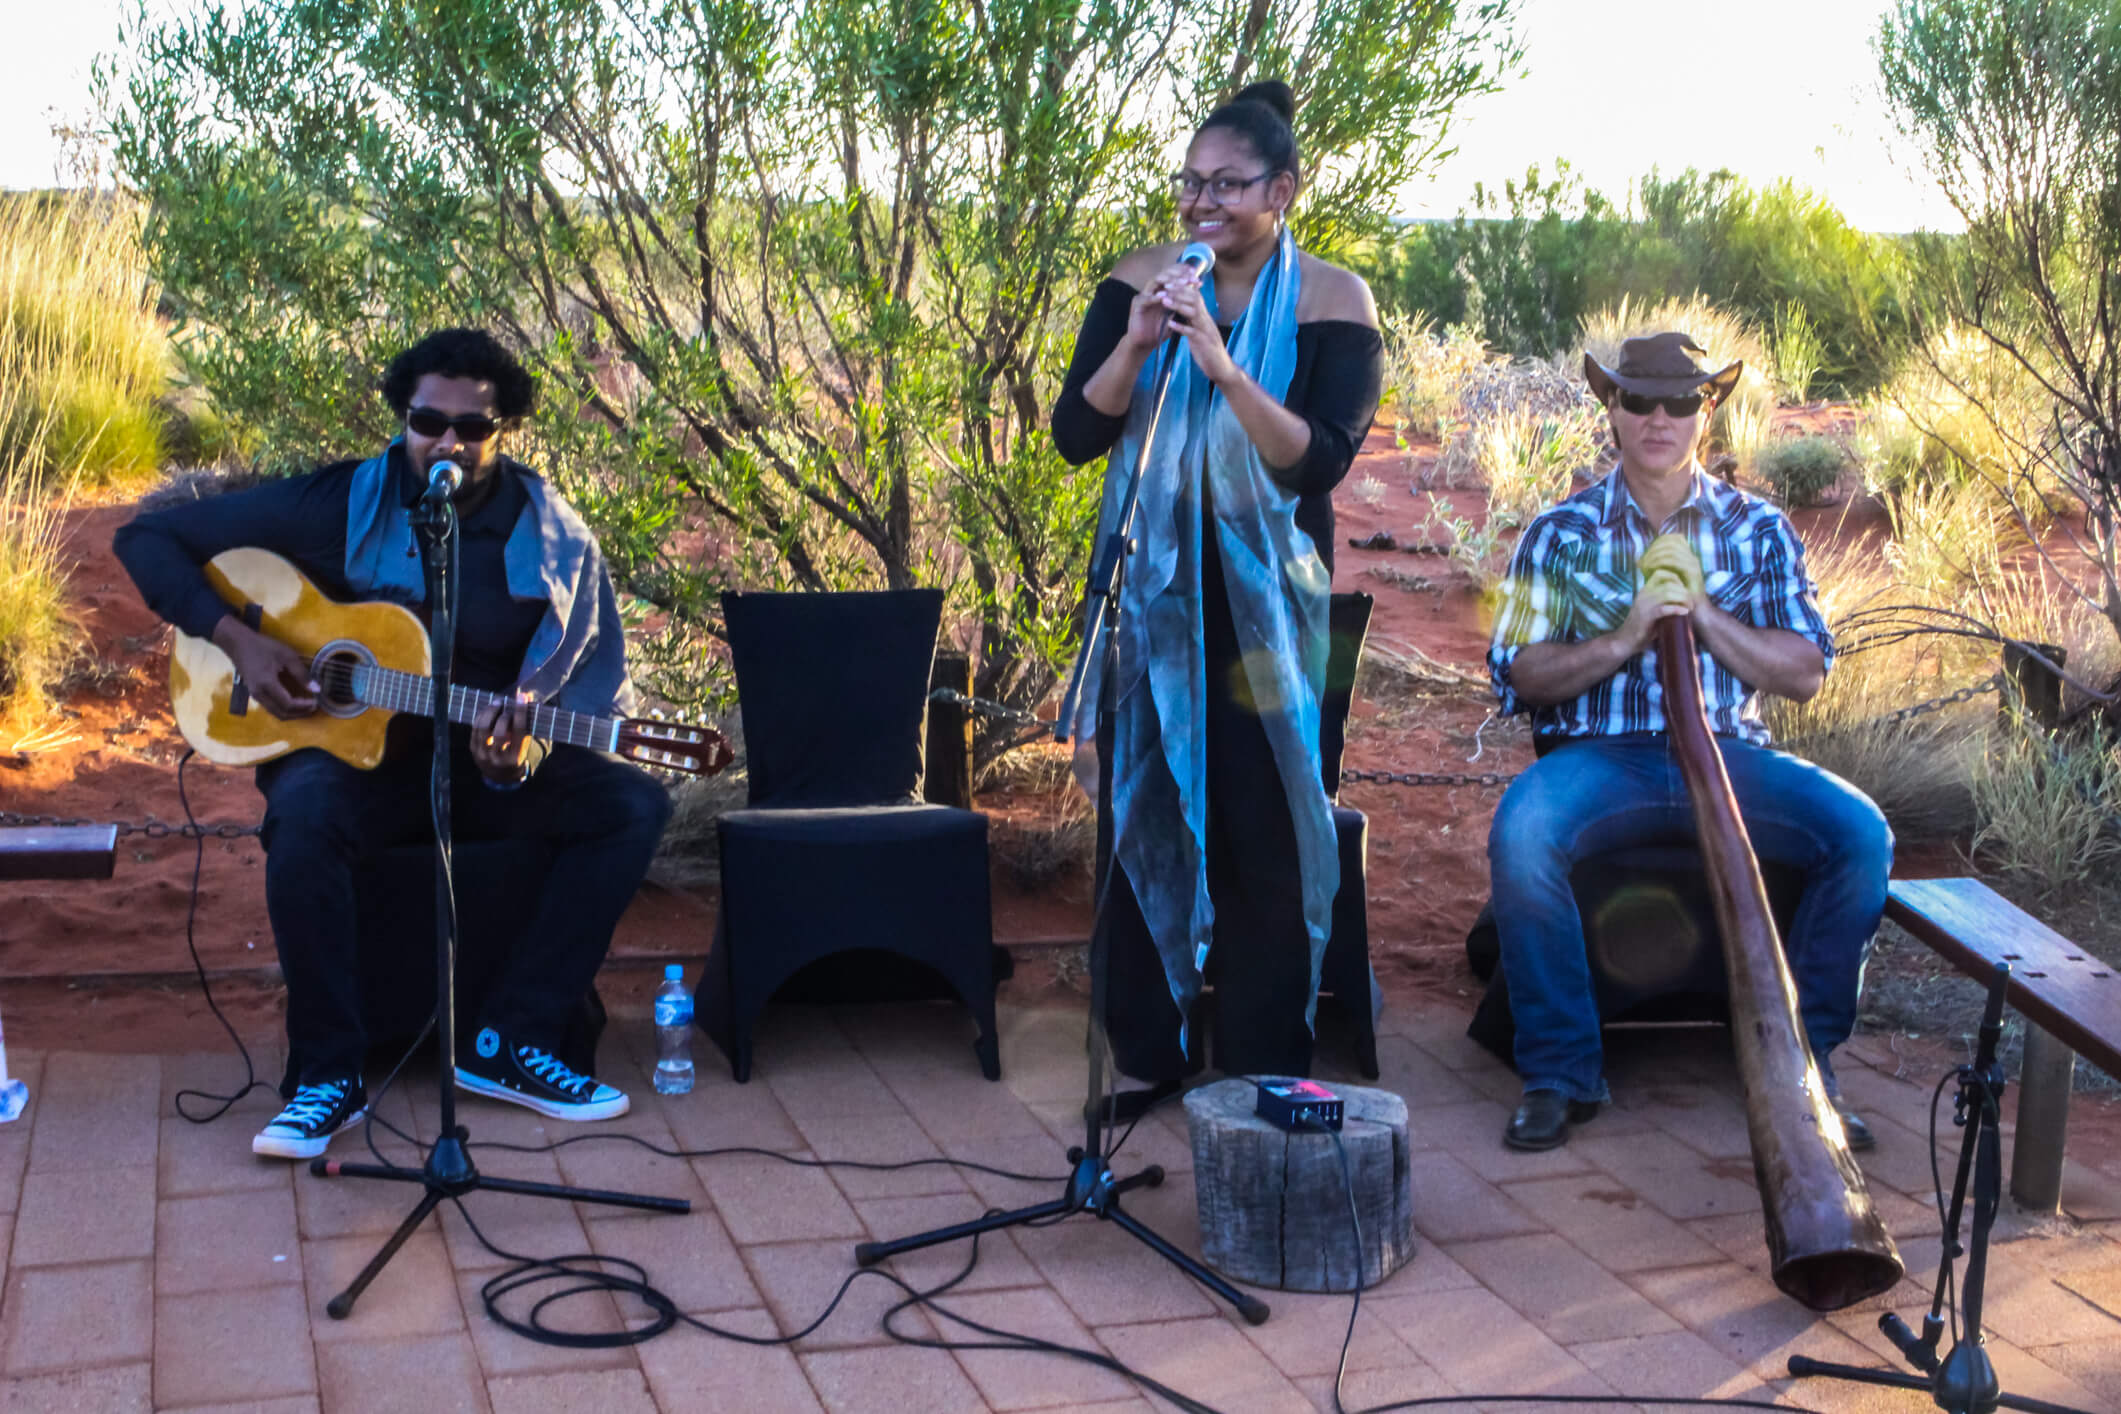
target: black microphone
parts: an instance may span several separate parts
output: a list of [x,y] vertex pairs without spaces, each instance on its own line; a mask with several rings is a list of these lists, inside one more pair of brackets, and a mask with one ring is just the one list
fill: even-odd
[[430,479],[425,495],[426,499],[448,499],[463,485],[464,475],[462,468],[453,461],[445,459],[435,462],[430,470]]

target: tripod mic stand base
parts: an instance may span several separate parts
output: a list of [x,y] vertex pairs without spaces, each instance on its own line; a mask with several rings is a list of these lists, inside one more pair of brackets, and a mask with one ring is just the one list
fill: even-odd
[[426,1192],[350,1285],[327,1303],[327,1314],[341,1321],[351,1314],[355,1303],[410,1236],[442,1202],[482,1190],[634,1208],[663,1213],[684,1214],[691,1212],[690,1200],[575,1187],[482,1175],[473,1165],[466,1147],[467,1131],[460,1127],[436,1142],[421,1169],[376,1163],[347,1162],[321,1157],[310,1160],[310,1171],[314,1176],[364,1178],[421,1185]]
[[1928,1376],[1819,1361],[1800,1355],[1790,1356],[1786,1365],[1792,1377],[1821,1376],[1859,1383],[1914,1390],[1930,1394],[1935,1405],[1949,1414],[1989,1414],[1998,1409],[2020,1410],[2032,1414],[2085,1414],[2081,1409],[2042,1400],[2002,1393],[1989,1356],[1980,1347],[1961,1344],[1943,1361],[1936,1374]]
[[857,1264],[866,1267],[901,1253],[1002,1229],[1085,1212],[1116,1224],[1238,1310],[1249,1324],[1258,1325],[1269,1319],[1270,1309],[1265,1302],[1240,1290],[1120,1208],[1118,1198],[1130,1189],[1160,1186],[1165,1176],[1162,1168],[1153,1165],[1124,1179],[1115,1179],[1107,1162],[1098,1154],[1071,1147],[1067,1154],[1073,1165],[1062,1198],[894,1240],[859,1244],[854,1251]]

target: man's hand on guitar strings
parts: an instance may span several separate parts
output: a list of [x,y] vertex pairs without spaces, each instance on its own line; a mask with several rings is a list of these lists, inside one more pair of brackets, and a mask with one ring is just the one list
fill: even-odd
[[527,759],[532,739],[530,735],[531,702],[527,695],[519,694],[517,701],[505,708],[497,702],[481,710],[474,720],[470,744],[475,763],[489,780],[506,785],[521,783],[529,774]]
[[212,641],[228,656],[234,669],[236,683],[246,687],[251,697],[276,718],[302,717],[315,713],[322,685],[312,679],[310,662],[299,650],[250,628],[233,614],[224,616],[213,630]]

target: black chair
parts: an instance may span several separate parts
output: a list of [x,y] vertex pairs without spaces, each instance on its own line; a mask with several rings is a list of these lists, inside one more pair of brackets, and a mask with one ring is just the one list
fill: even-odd
[[[1586,951],[1602,1024],[1693,1022],[1729,1023],[1728,984],[1719,929],[1701,855],[1690,839],[1610,851],[1583,859],[1572,869],[1570,883],[1584,927]],[[1466,1034],[1506,1062],[1514,1064],[1514,1026],[1491,900],[1486,903],[1465,939],[1469,968],[1488,986]],[[1803,870],[1762,859],[1759,865],[1779,934],[1786,938],[1806,887]],[[1534,743],[1542,757],[1554,743]]]
[[924,803],[920,798],[928,686],[942,606],[940,590],[906,590],[875,593],[724,594],[722,603],[739,694],[749,778],[748,807],[724,814],[717,823],[723,899],[714,944],[695,997],[695,1019],[729,1058],[737,1082],[751,1076],[753,1024],[771,997],[808,965],[849,951],[879,950],[932,968],[971,1011],[979,1032],[974,1048],[987,1079],[999,1079],[986,818],[977,812]]
[[[1320,753],[1323,784],[1332,808],[1340,875],[1331,918],[1331,933],[1321,965],[1319,992],[1321,1018],[1335,1012],[1347,1023],[1360,1074],[1371,1081],[1380,1077],[1375,1028],[1376,1016],[1369,951],[1366,886],[1367,818],[1361,811],[1338,803],[1339,782],[1346,741],[1345,728],[1375,599],[1366,593],[1332,594],[1329,604],[1329,655],[1320,718]],[[1195,1017],[1215,1026],[1214,989],[1221,953],[1211,950],[1204,992]]]
[[1321,705],[1321,764],[1325,790],[1332,806],[1340,868],[1340,881],[1333,908],[1332,931],[1321,967],[1320,998],[1330,998],[1351,1026],[1360,1073],[1367,1079],[1379,1079],[1372,975],[1367,924],[1367,817],[1360,811],[1339,803],[1340,781],[1346,738],[1345,730],[1374,603],[1372,596],[1360,592],[1331,595],[1329,612],[1330,646],[1325,689]]
[[[370,1067],[393,1064],[425,1027],[435,1008],[434,856],[431,844],[400,845],[379,851],[356,868],[355,881],[358,964]],[[458,842],[452,852],[459,921],[457,1024],[459,1049],[468,1049],[481,1004],[506,961],[511,943],[529,927],[538,901],[537,889],[525,884],[548,877],[553,851],[544,842],[529,840],[468,840]],[[593,986],[576,1005],[555,1053],[580,1074],[595,1074],[596,1048],[606,1023],[606,1009]],[[302,1058],[291,1052],[282,1095],[291,1099]]]

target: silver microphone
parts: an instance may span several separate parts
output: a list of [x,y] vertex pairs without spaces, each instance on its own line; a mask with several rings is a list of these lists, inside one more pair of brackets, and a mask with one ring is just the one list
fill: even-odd
[[[1181,253],[1178,263],[1191,267],[1199,275],[1204,277],[1213,270],[1216,260],[1214,250],[1204,243],[1196,241],[1188,245]],[[1170,334],[1171,347],[1175,349],[1179,336],[1175,331]],[[1172,327],[1168,314],[1164,323],[1167,330]]]
[[427,490],[428,497],[452,497],[463,484],[464,476],[462,468],[452,460],[444,459],[433,464],[430,470],[430,478]]

